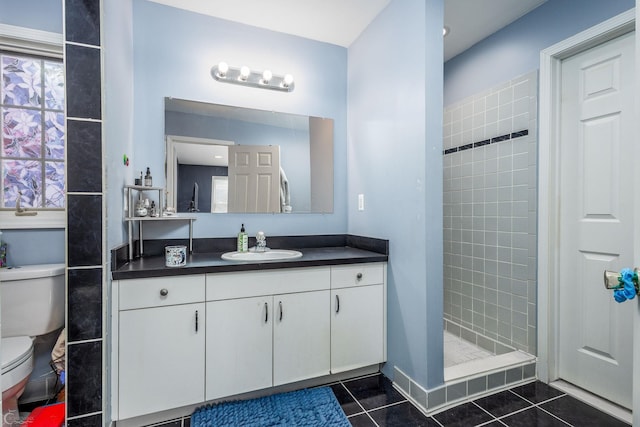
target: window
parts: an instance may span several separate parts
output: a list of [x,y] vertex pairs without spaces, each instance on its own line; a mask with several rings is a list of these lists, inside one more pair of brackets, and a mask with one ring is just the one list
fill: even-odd
[[63,209],[65,201],[65,166],[64,69],[60,59],[8,52],[0,52],[0,62],[2,81],[0,88],[0,121],[2,129],[2,141],[0,149],[0,209],[15,209],[18,198],[22,207],[48,210]]

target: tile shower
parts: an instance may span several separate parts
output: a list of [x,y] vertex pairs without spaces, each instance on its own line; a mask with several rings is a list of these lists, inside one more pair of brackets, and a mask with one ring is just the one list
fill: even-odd
[[[449,106],[444,109],[443,133],[444,309],[444,324],[448,339],[445,343],[445,397],[439,400],[448,402],[535,377],[536,332],[536,299],[537,125],[537,72],[533,71]],[[474,359],[514,353],[515,358],[505,357],[503,370],[498,359],[491,363],[478,363]],[[470,355],[451,354],[459,349],[469,349]],[[476,363],[465,368],[455,363]]]
[[488,340],[532,354],[536,353],[536,275],[537,89],[537,72],[532,72],[445,108],[443,133],[444,139],[444,316],[448,331],[477,342],[487,349]]
[[[467,400],[533,380],[536,376],[536,306],[537,134],[537,71],[533,71],[451,105],[444,109],[443,133],[444,313],[445,337],[444,384],[427,391],[398,368],[394,366],[394,385],[409,399],[428,413],[434,413]],[[451,351],[468,351],[468,354],[452,354]]]

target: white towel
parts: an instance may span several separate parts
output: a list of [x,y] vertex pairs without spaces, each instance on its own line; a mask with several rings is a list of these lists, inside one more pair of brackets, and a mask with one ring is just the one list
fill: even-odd
[[288,180],[284,171],[280,166],[280,196],[281,212],[291,212],[292,208],[290,205],[290,193]]

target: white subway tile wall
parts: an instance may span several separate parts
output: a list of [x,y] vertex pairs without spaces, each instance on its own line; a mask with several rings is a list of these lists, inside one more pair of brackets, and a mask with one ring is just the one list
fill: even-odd
[[536,353],[536,283],[537,110],[538,76],[536,70],[445,108],[443,129],[444,167],[444,318],[504,344],[532,354]]

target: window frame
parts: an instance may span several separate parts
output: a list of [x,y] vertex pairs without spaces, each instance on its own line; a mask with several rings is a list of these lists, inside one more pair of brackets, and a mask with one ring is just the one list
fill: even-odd
[[[0,50],[17,53],[49,57],[63,60],[63,38],[62,34],[4,24],[0,24]],[[0,219],[1,229],[19,229],[66,228],[66,205],[64,209],[35,209],[38,213],[34,216],[16,216],[14,210],[0,210]],[[67,145],[65,145],[65,181],[67,166]]]

